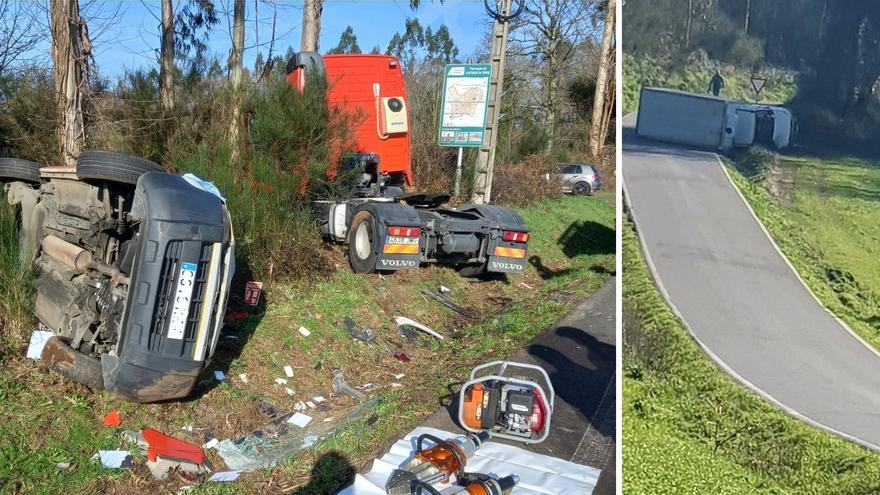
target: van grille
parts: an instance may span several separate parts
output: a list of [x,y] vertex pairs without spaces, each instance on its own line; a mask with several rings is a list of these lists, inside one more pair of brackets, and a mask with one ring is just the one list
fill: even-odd
[[[199,318],[206,296],[205,291],[212,244],[208,243],[177,241],[170,241],[168,245],[164,256],[155,309],[155,319],[151,328],[149,348],[153,351],[166,349],[167,334],[169,321],[173,305],[173,299],[181,262],[185,250],[192,253],[194,249],[198,249],[199,256],[198,263],[183,341],[184,345],[180,349],[182,355],[191,353],[191,345],[194,341]],[[171,342],[180,342],[174,338]]]

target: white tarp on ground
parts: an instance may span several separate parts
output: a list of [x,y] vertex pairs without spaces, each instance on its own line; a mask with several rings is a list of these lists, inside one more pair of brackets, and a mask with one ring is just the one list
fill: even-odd
[[[532,453],[520,448],[490,441],[477,450],[476,455],[467,462],[466,471],[487,474],[499,477],[515,474],[520,477],[520,484],[512,491],[512,495],[526,495],[591,494],[599,477],[600,470],[544,455]],[[422,434],[428,433],[443,439],[450,438],[457,435],[452,433],[425,427],[419,427],[394,443],[389,452],[374,461],[372,469],[364,475],[357,474],[353,485],[342,490],[338,495],[385,495],[384,487],[392,472],[411,457],[414,451],[417,437]]]

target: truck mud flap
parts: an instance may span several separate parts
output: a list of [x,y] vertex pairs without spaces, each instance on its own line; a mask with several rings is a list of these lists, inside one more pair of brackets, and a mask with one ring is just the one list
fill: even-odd
[[508,273],[521,274],[525,272],[526,266],[526,260],[523,258],[512,258],[508,257],[490,256],[487,266],[488,272]]
[[420,267],[420,255],[390,255],[380,254],[376,260],[376,269],[383,271],[394,271],[402,269],[416,269]]

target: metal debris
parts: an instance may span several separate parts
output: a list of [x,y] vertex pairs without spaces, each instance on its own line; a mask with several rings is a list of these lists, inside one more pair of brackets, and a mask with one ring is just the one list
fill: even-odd
[[430,328],[407,317],[397,316],[395,320],[398,326],[409,326],[415,328],[435,337],[440,340],[444,340],[443,336]]
[[353,319],[347,317],[345,320],[345,325],[349,334],[355,339],[367,343],[372,342],[375,338],[374,332],[367,327],[363,327],[357,331],[355,327],[356,325]]
[[477,316],[477,312],[472,309],[464,307],[456,303],[444,294],[439,294],[428,289],[422,289],[421,293],[427,296],[459,314],[468,318],[473,318]]
[[339,368],[333,368],[332,371],[333,378],[331,383],[331,387],[334,392],[343,394],[358,400],[362,400],[366,397],[362,393],[349,386],[344,379],[342,370]]

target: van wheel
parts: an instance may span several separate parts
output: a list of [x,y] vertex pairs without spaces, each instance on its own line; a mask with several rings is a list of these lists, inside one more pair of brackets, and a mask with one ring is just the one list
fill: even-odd
[[155,171],[165,171],[160,165],[148,160],[126,154],[107,151],[86,151],[81,153],[77,161],[77,176],[81,179],[104,180],[135,185],[139,177],[145,173]]
[[353,218],[348,234],[348,248],[350,264],[356,273],[372,273],[376,271],[375,267],[377,258],[375,232],[375,219],[371,213],[367,211],[360,211]]
[[9,179],[18,180],[26,182],[36,183],[40,183],[40,171],[41,165],[37,163],[25,160],[14,158],[0,158],[0,180],[5,179]]
[[592,190],[591,185],[587,182],[578,182],[574,187],[574,193],[580,195],[586,196],[591,194]]

